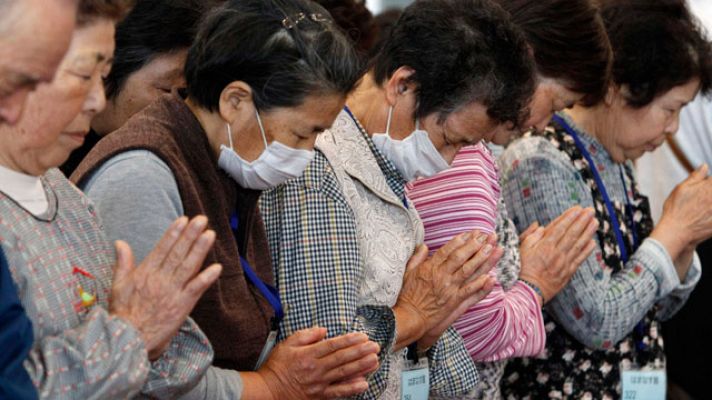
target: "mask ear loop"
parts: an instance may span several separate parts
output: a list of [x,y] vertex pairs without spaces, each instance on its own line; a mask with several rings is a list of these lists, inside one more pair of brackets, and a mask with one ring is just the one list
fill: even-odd
[[389,138],[390,136],[390,128],[393,110],[393,106],[389,106],[388,116],[387,117],[386,134]]
[[234,151],[232,136],[232,133],[230,124],[226,122],[227,132],[230,149]]
[[260,129],[264,145],[265,150],[267,149],[268,145],[266,139],[265,131],[260,117],[259,113],[256,108],[255,111],[256,116],[258,124],[258,125]]

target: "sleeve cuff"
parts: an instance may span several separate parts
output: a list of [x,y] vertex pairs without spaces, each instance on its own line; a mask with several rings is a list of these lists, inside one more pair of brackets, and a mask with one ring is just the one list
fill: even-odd
[[213,353],[212,349],[207,338],[192,319],[188,318],[170,344],[168,348],[160,358],[152,363],[148,381],[142,390],[143,393],[149,395],[153,398],[175,398],[179,394],[184,393],[197,385],[206,371],[212,363]]
[[656,297],[659,301],[681,285],[679,277],[674,265],[673,261],[668,252],[662,244],[656,240],[648,237],[639,248],[637,252],[643,252],[650,255],[655,260],[659,260],[659,264],[661,268],[655,268],[649,269],[655,276],[658,283],[658,292]]
[[684,280],[676,287],[676,291],[680,290],[684,291],[691,290],[696,286],[700,279],[702,274],[701,267],[701,261],[696,251],[695,250],[692,261]]

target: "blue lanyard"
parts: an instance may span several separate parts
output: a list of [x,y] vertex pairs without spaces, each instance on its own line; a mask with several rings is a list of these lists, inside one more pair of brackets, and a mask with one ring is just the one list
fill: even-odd
[[[344,106],[344,111],[348,114],[360,130],[362,128],[361,127],[358,121],[355,117],[347,105]],[[410,209],[409,208],[406,196],[404,194],[400,200],[402,201],[403,205],[406,209]]]
[[[282,320],[284,316],[283,306],[282,305],[278,290],[274,287],[265,283],[260,279],[244,257],[240,254],[241,265],[246,276],[250,283],[258,289],[262,295],[269,303],[274,310],[276,321],[273,321],[273,325],[272,329],[276,329],[276,327]],[[237,213],[233,213],[230,218],[230,224],[236,241],[238,236],[239,219]]]
[[[628,252],[624,241],[623,236],[615,210],[608,194],[604,183],[590,154],[574,129],[561,117],[555,114],[553,120],[561,126],[574,140],[577,147],[587,161],[594,177],[596,184],[600,191],[607,209],[614,232],[621,254],[621,259],[625,264],[629,259]],[[632,226],[634,242],[634,248],[637,248],[638,244],[637,234],[634,220],[632,214],[632,207],[628,197],[626,184],[621,169],[620,173],[623,184],[627,202],[626,213]]]

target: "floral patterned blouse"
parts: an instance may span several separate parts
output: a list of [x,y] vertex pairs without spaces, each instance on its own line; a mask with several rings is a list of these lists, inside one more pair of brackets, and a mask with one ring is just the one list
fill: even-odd
[[[665,359],[659,321],[670,317],[681,308],[699,279],[700,273],[699,260],[696,256],[685,280],[680,282],[671,258],[661,244],[648,237],[653,228],[647,198],[639,193],[630,163],[616,164],[602,145],[589,135],[579,130],[565,114],[560,115],[575,129],[592,158],[610,197],[623,234],[627,253],[632,255],[626,263],[622,261],[621,254],[600,189],[596,184],[590,166],[566,130],[554,123],[542,134],[526,136],[511,145],[502,156],[503,195],[516,225],[520,231],[533,222],[547,224],[571,206],[579,204],[585,207],[594,207],[599,224],[597,235],[598,249],[583,263],[570,282],[546,307],[547,350],[540,358],[515,360],[509,363],[502,382],[502,393],[506,399],[614,399],[620,397],[620,366],[635,365],[645,368],[665,368]],[[636,246],[633,229],[641,244]]]

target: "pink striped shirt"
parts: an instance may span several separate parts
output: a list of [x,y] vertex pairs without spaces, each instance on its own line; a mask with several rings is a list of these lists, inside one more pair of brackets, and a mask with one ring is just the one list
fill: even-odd
[[[458,234],[476,229],[489,234],[495,231],[500,193],[497,168],[494,157],[485,144],[479,144],[462,148],[455,158],[451,168],[432,177],[411,182],[407,188],[408,195],[418,211],[425,227],[425,241],[432,253]],[[468,310],[453,325],[462,336],[468,351],[476,362],[488,362],[514,357],[535,356],[543,351],[545,343],[545,333],[541,310],[536,293],[524,283],[517,281],[506,293],[498,280],[495,287],[487,297]],[[497,268],[508,268],[501,261]],[[493,270],[490,274],[496,278],[498,274]],[[515,248],[504,251],[519,251]]]

